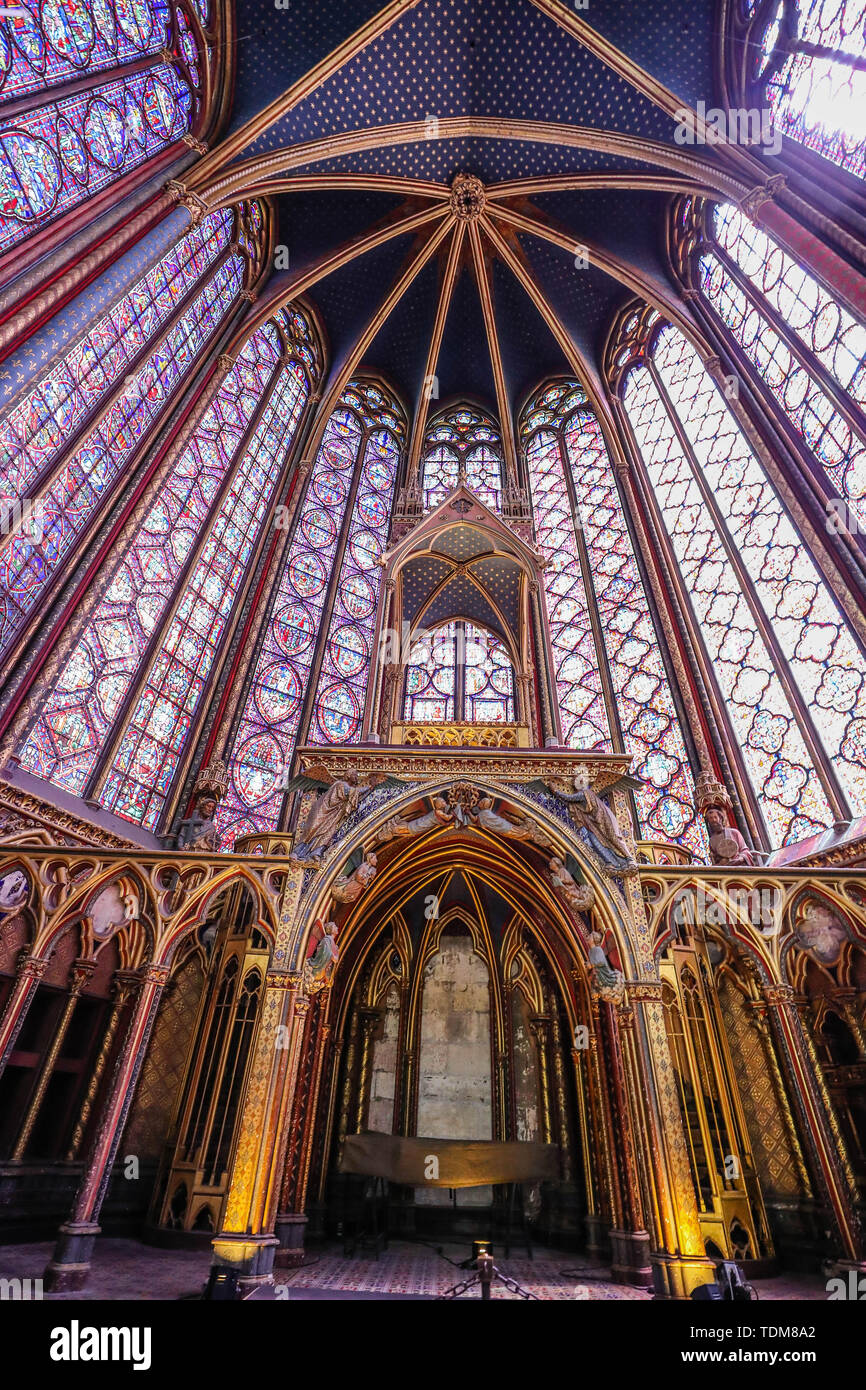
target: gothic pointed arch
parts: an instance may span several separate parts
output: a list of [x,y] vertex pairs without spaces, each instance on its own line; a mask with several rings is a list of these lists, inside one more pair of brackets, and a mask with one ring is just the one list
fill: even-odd
[[151,830],[160,824],[178,772],[191,750],[191,732],[223,656],[250,574],[253,557],[266,540],[266,519],[274,514],[293,461],[292,447],[320,371],[319,349],[304,313],[286,309],[243,342],[237,355],[222,362],[211,403],[157,483],[149,509],[111,569],[101,595],[52,689],[46,693],[20,747],[21,764],[46,780],[94,798],[120,816]]

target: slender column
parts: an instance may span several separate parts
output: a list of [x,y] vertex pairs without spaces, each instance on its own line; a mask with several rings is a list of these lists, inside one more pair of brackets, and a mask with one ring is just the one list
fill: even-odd
[[405,1103],[404,1087],[405,1069],[403,1065],[403,1057],[407,1028],[407,1019],[409,995],[408,983],[404,981],[400,987],[400,1007],[395,1066],[395,1089],[392,1117],[392,1133],[399,1136],[403,1131],[403,1118],[405,1111]]
[[565,1062],[559,1013],[555,1000],[550,1000],[550,1007],[552,1039],[552,1050],[558,1138],[561,1156],[561,1170],[563,1181],[570,1183],[574,1182],[574,1159],[568,1122],[567,1086],[565,1072]]
[[91,1148],[85,1163],[70,1219],[61,1226],[54,1254],[45,1271],[46,1287],[52,1291],[80,1290],[87,1281],[95,1238],[99,1231],[98,1218],[111,1176],[111,1172],[148,1044],[162,991],[169,974],[169,966],[149,965],[140,974],[141,985]]
[[763,993],[782,1062],[789,1081],[789,1092],[800,1115],[807,1152],[811,1158],[818,1189],[835,1224],[837,1240],[845,1265],[865,1268],[863,1233],[857,1215],[858,1194],[856,1180],[812,1039],[799,1014],[795,993],[790,984],[764,986]]
[[0,1020],[0,1076],[4,1070],[39,984],[50,961],[46,958],[26,956],[20,961],[17,971],[17,978]]
[[766,1000],[751,1000],[749,1007],[753,1010],[755,1024],[761,1035],[764,1053],[773,1081],[780,1112],[783,1116],[787,1134],[795,1160],[799,1181],[805,1197],[810,1200],[814,1200],[813,1184],[796,1123],[791,1108],[786,1086],[780,1068],[776,1041],[769,1021]]
[[[644,1223],[631,1114],[626,1084],[618,1015],[612,1002],[604,1002],[600,1010],[613,1123],[612,1146],[616,1148],[620,1169],[621,1222],[618,1229],[611,1230],[612,1272],[624,1282],[644,1286],[652,1284],[652,1271],[649,1261],[649,1234],[644,1228]],[[619,1140],[614,1146],[613,1135]],[[633,1014],[627,1011],[633,1023]]]
[[862,1053],[866,1058],[866,1026],[857,1005],[863,1002],[863,994],[855,989],[841,989],[834,992],[830,997],[831,1001],[840,1008],[849,1027]]
[[320,1168],[316,1193],[316,1201],[321,1204],[324,1200],[329,1172],[329,1163],[335,1111],[338,1097],[338,1087],[343,1051],[343,1039],[335,1039],[331,1041],[330,1055],[327,1060],[330,1074],[330,1086],[322,1139],[320,1146]]
[[540,1081],[543,1143],[549,1144],[554,1142],[551,1109],[551,1099],[547,1045],[549,1020],[545,1017],[530,1018],[530,1026],[536,1043],[539,1065],[539,1077]]
[[302,1043],[302,1053],[296,1080],[286,1156],[284,1164],[278,1215],[275,1221],[275,1234],[280,1243],[274,1258],[275,1265],[282,1267],[292,1267],[303,1263],[305,1217],[303,1213],[303,1197],[300,1193],[300,1174],[306,1136],[315,1121],[313,1090],[313,1076],[319,1040],[319,1012],[311,1007]]
[[583,1169],[586,1209],[585,1221],[587,1254],[596,1258],[601,1252],[600,1232],[603,1223],[598,1210],[597,1185],[591,1149],[591,1117],[587,1102],[585,1069],[588,1049],[579,1050],[574,1046],[571,1051],[580,1135],[581,1158]]
[[[279,1191],[279,1177],[284,1167],[289,1128],[288,1121],[300,1062],[302,1038],[311,1001],[300,993],[300,976],[291,972],[269,971],[254,1053],[247,1085],[221,1231],[213,1241],[214,1264],[235,1270],[247,1285],[273,1282],[271,1273],[278,1237],[271,1233]],[[288,1038],[287,1045],[276,1045],[279,1037]]]
[[613,1157],[613,1119],[610,1107],[610,1098],[605,1065],[600,999],[592,998],[593,1025],[590,1042],[590,1060],[594,1091],[597,1140],[603,1161],[606,1187],[606,1206],[611,1228],[621,1229],[621,1195],[617,1173]]
[[363,1008],[360,1015],[360,1057],[354,1128],[355,1133],[361,1132],[366,1121],[371,1075],[373,1033],[381,1018],[381,1011],[377,1009]]
[[345,1048],[345,1065],[337,1131],[338,1145],[338,1160],[342,1155],[343,1144],[349,1131],[349,1120],[360,1029],[359,1011],[356,1006],[353,1010],[349,1028],[348,1044]]
[[542,602],[538,582],[531,580],[529,586],[537,660],[542,664],[539,673],[543,729],[545,745],[560,746],[562,739],[558,719],[558,701],[555,682],[555,671],[549,637],[549,624],[542,614]]
[[66,1157],[67,1161],[74,1161],[77,1157],[92,1110],[115,1039],[119,1022],[131,992],[138,982],[137,976],[132,972],[117,972],[114,979],[114,996],[111,1010],[79,1117],[76,1123]]
[[79,960],[73,964],[71,975],[72,981],[63,1010],[57,1023],[51,1044],[44,1058],[39,1076],[11,1157],[13,1161],[21,1161],[24,1156],[61,1048],[78,1001],[84,986],[94,973],[96,962],[92,960]]
[[693,1288],[712,1279],[714,1268],[705,1252],[664,1019],[661,982],[657,979],[626,983],[627,996],[634,1010],[635,1057],[648,1131],[641,1135],[646,1172],[651,1175],[653,1220],[651,1261],[656,1298],[688,1298]]
[[299,1172],[295,1204],[297,1212],[302,1212],[305,1205],[314,1145],[318,1104],[324,1062],[327,1051],[331,1027],[330,1023],[320,1023],[316,1046],[316,1050],[311,1081],[311,1088],[308,1109],[308,1118],[300,1157]]

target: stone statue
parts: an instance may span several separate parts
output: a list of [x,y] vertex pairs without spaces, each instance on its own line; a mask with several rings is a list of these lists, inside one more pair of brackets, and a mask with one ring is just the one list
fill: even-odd
[[741,833],[736,827],[730,826],[724,809],[718,806],[709,806],[703,811],[709,837],[709,849],[712,863],[725,866],[752,865],[760,862],[759,856],[747,846]]
[[217,806],[217,798],[211,794],[204,794],[199,797],[190,816],[181,821],[176,840],[176,849],[181,850],[199,850],[215,852],[220,850],[220,838],[215,819]]
[[179,850],[217,852],[221,849],[220,834],[216,821],[218,803],[225,794],[228,787],[228,774],[225,763],[217,757],[200,771],[194,785],[195,800],[193,809],[188,817],[181,821],[175,840],[175,848]]
[[329,978],[333,971],[339,959],[339,950],[336,939],[338,931],[336,924],[332,921],[327,921],[323,923],[317,922],[316,926],[320,927],[322,933],[321,938],[315,950],[306,962],[305,973],[309,979],[316,981]]
[[499,814],[493,810],[493,799],[489,796],[483,796],[469,812],[469,824],[475,828],[481,828],[493,834],[520,841],[530,842],[547,849],[552,847],[550,841],[540,828],[527,816],[514,821]]
[[591,885],[577,883],[563,860],[555,854],[549,861],[550,879],[555,889],[575,912],[579,913],[590,910],[594,904],[595,894]]
[[374,852],[369,851],[364,854],[362,861],[350,875],[341,874],[335,881],[332,887],[332,894],[335,900],[340,903],[352,903],[356,901],[375,878],[377,870],[377,857]]
[[398,780],[383,773],[370,773],[363,780],[356,769],[349,768],[343,777],[333,777],[326,768],[318,765],[307,775],[298,775],[288,781],[285,788],[288,792],[305,791],[316,789],[321,792],[309,813],[302,829],[298,832],[290,859],[291,864],[318,865],[343,824],[357,808],[363,798],[376,787],[383,784],[403,785]]
[[622,972],[611,967],[602,945],[602,934],[594,930],[590,935],[590,944],[588,957],[591,968],[591,982],[594,991],[604,996],[608,992],[615,997],[621,996],[624,986]]
[[431,798],[432,809],[421,816],[408,820],[397,817],[388,820],[380,829],[376,837],[375,843],[384,843],[394,838],[412,838],[442,826],[453,826],[455,822],[455,811],[441,794]]
[[[570,817],[576,828],[584,830],[590,843],[609,869],[621,872],[634,870],[637,865],[621,833],[614,813],[589,784],[586,773],[580,773],[573,777],[574,792],[567,792],[558,786],[548,785],[538,780],[528,785],[539,787],[568,804]],[[615,786],[639,787],[640,783],[629,777],[619,779]]]

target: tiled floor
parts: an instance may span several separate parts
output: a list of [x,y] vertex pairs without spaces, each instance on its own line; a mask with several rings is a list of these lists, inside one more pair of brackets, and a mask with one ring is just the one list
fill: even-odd
[[[297,1270],[276,1272],[277,1281],[287,1286],[282,1298],[304,1288],[338,1292],[440,1294],[470,1275],[456,1266],[468,1253],[466,1245],[445,1245],[442,1258],[432,1247],[396,1241],[377,1259],[363,1254],[346,1260],[338,1246],[310,1252],[307,1265]],[[77,1294],[45,1294],[50,1300],[172,1300],[198,1297],[206,1280],[210,1264],[210,1252],[163,1251],[131,1240],[107,1239],[98,1241],[88,1288]],[[523,1256],[497,1260],[498,1267],[526,1290],[545,1300],[644,1300],[652,1296],[646,1291],[609,1283],[606,1270],[587,1266],[581,1256],[540,1248],[531,1262]],[[53,1250],[51,1243],[0,1247],[0,1277],[39,1278]],[[790,1275],[755,1282],[761,1300],[794,1300],[827,1298],[822,1278]],[[497,1282],[493,1297],[518,1298],[518,1294]]]

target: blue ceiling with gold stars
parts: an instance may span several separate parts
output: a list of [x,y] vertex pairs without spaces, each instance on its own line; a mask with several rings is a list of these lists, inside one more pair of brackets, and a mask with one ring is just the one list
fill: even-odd
[[[383,0],[290,0],[284,9],[271,0],[236,0],[236,75],[230,129],[238,132],[344,44],[342,59],[304,95],[249,131],[233,161],[236,169],[268,155],[266,178],[315,176],[322,186],[296,192],[274,190],[278,242],[289,250],[289,278],[339,247],[426,206],[449,208],[446,192],[457,175],[473,175],[485,186],[487,215],[530,281],[529,291],[480,225],[492,299],[495,334],[509,407],[513,414],[542,379],[574,370],[545,319],[543,304],[572,341],[590,373],[598,375],[602,346],[613,316],[633,291],[601,269],[576,267],[574,252],[495,220],[498,202],[582,244],[583,238],[612,252],[657,286],[670,284],[663,243],[670,192],[615,187],[497,191],[496,184],[660,171],[636,150],[590,148],[595,132],[652,141],[675,150],[674,121],[641,87],[641,72],[624,77],[531,0]],[[715,100],[716,0],[593,0],[585,10],[557,0],[564,19],[575,16],[685,103]],[[431,231],[429,227],[391,240],[317,282],[307,294],[320,313],[331,363],[338,368]],[[361,367],[384,376],[412,411],[419,402],[452,231],[377,328]],[[466,237],[450,298],[436,370],[437,401],[467,395],[497,416],[499,404],[475,262]],[[376,38],[363,42],[357,32],[387,10]],[[399,139],[394,127],[419,122],[410,139]],[[345,187],[346,179],[375,181],[362,189]],[[447,121],[463,121],[463,129],[448,131]],[[491,122],[482,132],[467,124]]]

